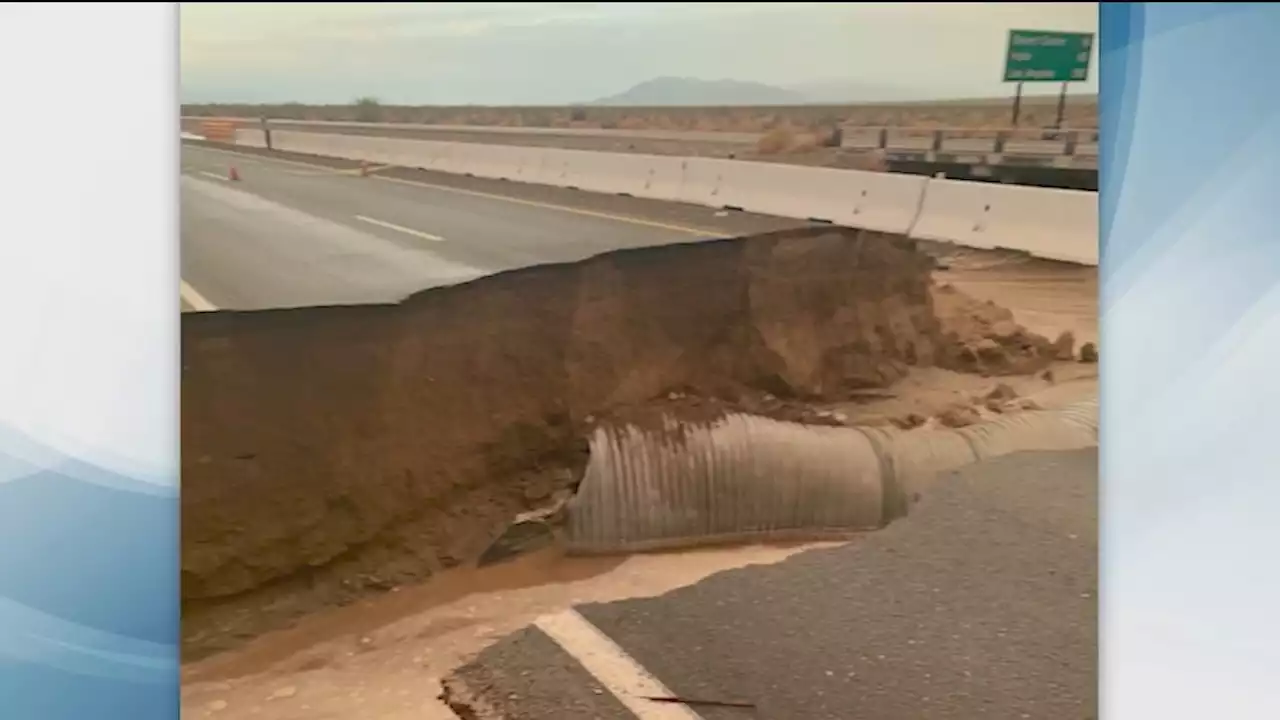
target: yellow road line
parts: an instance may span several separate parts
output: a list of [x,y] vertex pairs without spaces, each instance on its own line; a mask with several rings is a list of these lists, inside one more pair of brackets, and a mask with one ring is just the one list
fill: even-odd
[[193,287],[184,280],[180,280],[180,297],[193,311],[203,312],[217,310],[218,308],[209,301]]
[[376,166],[370,166],[363,169],[359,168],[348,169],[328,168],[317,166],[311,167],[321,167],[321,169],[307,172],[289,173],[298,175],[311,176],[334,175],[357,176],[364,174],[371,175],[379,171],[394,167],[389,165],[378,165]]
[[[438,190],[458,194],[497,200],[526,206],[559,211],[642,226],[704,237],[724,237],[725,232],[671,224],[623,215],[589,210],[556,204],[518,198],[437,184],[370,174],[370,179]],[[200,150],[221,153],[268,162],[315,169],[324,167],[313,163],[240,152],[231,149],[197,146]],[[345,169],[332,169],[330,173],[315,173],[319,175],[325,174],[348,175],[353,171]],[[386,169],[393,166],[380,166],[379,169]]]

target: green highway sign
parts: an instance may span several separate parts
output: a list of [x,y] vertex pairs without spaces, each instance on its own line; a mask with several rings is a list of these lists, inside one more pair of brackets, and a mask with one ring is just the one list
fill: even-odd
[[1083,33],[1029,30],[1010,30],[1004,72],[1004,82],[1075,82],[1087,80],[1092,52],[1094,37],[1093,33]]

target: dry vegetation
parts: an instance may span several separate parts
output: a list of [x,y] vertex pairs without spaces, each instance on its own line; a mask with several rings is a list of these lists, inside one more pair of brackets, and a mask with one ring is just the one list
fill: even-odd
[[[780,106],[754,107],[556,107],[408,106],[382,105],[368,97],[348,105],[306,105],[294,103],[275,105],[186,105],[181,109],[184,116],[270,117],[279,119],[548,128],[583,128],[764,133],[780,129],[796,137],[808,134],[816,135],[815,144],[822,144],[823,134],[836,125],[978,128],[1006,127],[1011,119],[1011,98],[1002,98],[898,104]],[[1023,99],[1020,126],[1046,127],[1054,123],[1057,97],[1035,97]],[[1097,128],[1097,96],[1069,97],[1065,125],[1072,128]]]

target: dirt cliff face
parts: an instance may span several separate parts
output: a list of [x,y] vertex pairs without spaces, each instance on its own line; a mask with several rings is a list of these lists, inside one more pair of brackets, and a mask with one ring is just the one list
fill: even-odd
[[[756,391],[780,397],[837,399],[859,389],[890,385],[911,365],[969,362],[934,314],[929,258],[901,238],[857,230],[818,228],[719,241],[614,252],[572,264],[528,268],[415,295],[399,305],[183,315],[182,568],[184,608],[197,615],[227,602],[245,610],[300,587],[385,588],[475,558],[505,521],[573,481],[565,470],[582,464],[581,432],[592,416],[677,393],[733,399]],[[1041,350],[1016,347],[1036,363]]]

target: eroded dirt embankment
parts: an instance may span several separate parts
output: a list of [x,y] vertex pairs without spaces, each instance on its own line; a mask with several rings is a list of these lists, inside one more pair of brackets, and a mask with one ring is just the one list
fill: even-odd
[[184,649],[194,657],[223,646],[228,636],[252,634],[275,622],[324,604],[387,588],[475,558],[507,520],[573,482],[572,470],[584,461],[583,429],[597,416],[675,394],[712,396],[730,403],[755,397],[839,399],[893,383],[912,365],[932,365],[993,374],[1031,371],[1048,363],[1055,352],[1047,341],[1005,321],[998,311],[957,337],[935,314],[930,259],[902,238],[854,230],[817,228],[711,242],[613,252],[577,263],[524,269],[415,295],[399,305],[183,315],[182,439]]

